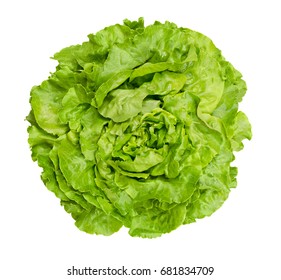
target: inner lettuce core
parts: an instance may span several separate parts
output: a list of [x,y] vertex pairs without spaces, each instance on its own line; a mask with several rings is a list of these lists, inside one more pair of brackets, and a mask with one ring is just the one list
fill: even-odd
[[66,211],[71,214],[77,227],[82,231],[93,234],[111,235],[124,226],[129,229],[130,236],[153,238],[172,231],[184,224],[188,224],[210,215],[223,205],[232,188],[236,187],[237,168],[230,165],[235,158],[233,152],[243,149],[242,139],[251,139],[251,126],[245,114],[238,110],[238,104],[246,92],[246,84],[241,75],[223,56],[208,37],[186,28],[178,28],[176,24],[169,22],[161,23],[157,21],[153,24],[145,27],[143,17],[136,21],[124,20],[123,24],[112,25],[94,34],[88,35],[88,42],[68,47],[55,54],[53,58],[58,61],[57,70],[38,86],[32,87],[30,100],[31,110],[27,118],[30,124],[28,128],[29,137],[28,141],[32,152],[32,158],[43,169],[41,177],[47,188],[55,194]]

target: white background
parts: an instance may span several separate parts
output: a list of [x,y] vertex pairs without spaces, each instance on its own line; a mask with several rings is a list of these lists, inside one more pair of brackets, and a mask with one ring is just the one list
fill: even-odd
[[[1,128],[0,225],[0,278],[5,280],[16,279],[59,279],[115,279],[116,277],[100,277],[67,276],[67,269],[73,266],[81,268],[88,266],[95,268],[118,267],[123,265],[129,268],[148,268],[159,270],[164,266],[212,266],[216,269],[212,277],[205,275],[202,279],[228,280],[245,279],[260,279],[281,280],[281,229],[281,200],[280,136],[281,80],[280,7],[277,1],[249,1],[189,0],[157,1],[149,0],[135,1],[123,0],[77,1],[65,0],[31,1],[10,0],[0,2],[0,116]],[[146,24],[168,20],[201,32],[211,38],[226,58],[243,74],[248,86],[248,91],[240,108],[248,115],[253,127],[253,140],[245,143],[245,149],[237,154],[235,165],[239,167],[238,185],[220,210],[210,217],[180,228],[160,238],[150,240],[130,237],[124,229],[110,237],[87,235],[76,228],[71,217],[61,207],[57,198],[45,188],[40,179],[40,169],[31,159],[27,139],[27,122],[23,120],[29,111],[29,93],[32,86],[41,83],[55,67],[56,63],[48,58],[64,47],[86,41],[88,33],[94,33],[111,24],[120,23],[126,18],[134,20],[144,16]],[[149,277],[117,277],[119,279],[201,279],[200,277],[161,276],[156,273]]]

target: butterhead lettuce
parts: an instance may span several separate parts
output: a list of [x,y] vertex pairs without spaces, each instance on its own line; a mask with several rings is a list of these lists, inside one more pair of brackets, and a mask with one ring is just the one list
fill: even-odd
[[186,28],[179,28],[172,22],[157,22],[146,27],[141,17],[138,21],[125,20],[123,24],[116,24],[88,36],[89,40],[81,44],[65,48],[53,56],[58,62],[56,71],[40,85],[32,87],[30,100],[31,110],[27,118],[30,124],[28,129],[32,158],[43,169],[42,179],[47,188],[59,198],[64,209],[73,216],[77,228],[88,233],[110,235],[117,231],[123,226],[128,227],[130,235],[151,238],[170,232],[180,226],[210,215],[222,205],[236,184],[237,169],[231,166],[234,156],[233,152],[243,149],[242,139],[251,139],[251,127],[245,114],[238,110],[238,105],[246,91],[246,85],[238,71],[226,60],[208,37]]

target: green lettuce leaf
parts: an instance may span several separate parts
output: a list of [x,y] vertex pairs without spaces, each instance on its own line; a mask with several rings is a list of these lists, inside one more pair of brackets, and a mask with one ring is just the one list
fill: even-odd
[[88,36],[89,40],[81,44],[65,48],[54,55],[54,59],[58,61],[56,71],[40,85],[32,87],[30,100],[31,110],[27,118],[30,124],[28,131],[32,158],[42,169],[42,179],[47,188],[55,194],[66,211],[72,215],[76,225],[80,230],[93,234],[111,235],[124,226],[128,228],[131,236],[153,238],[172,231],[182,225],[210,215],[222,206],[232,188],[236,187],[237,168],[231,165],[235,158],[233,152],[243,150],[243,139],[251,139],[251,126],[245,114],[239,110],[238,106],[246,92],[246,84],[241,75],[222,55],[220,51],[207,36],[186,28],[179,28],[172,22],[156,23],[145,27],[142,17],[137,21],[124,20],[124,24],[116,24]]

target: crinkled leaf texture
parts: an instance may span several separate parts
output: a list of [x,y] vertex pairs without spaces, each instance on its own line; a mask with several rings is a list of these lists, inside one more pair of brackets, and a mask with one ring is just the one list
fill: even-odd
[[30,101],[32,109],[27,119],[31,123],[28,129],[32,158],[43,168],[42,179],[48,189],[59,198],[63,207],[76,221],[76,227],[88,233],[111,235],[123,226],[129,228],[130,235],[151,238],[170,232],[180,226],[210,215],[220,207],[228,197],[231,188],[236,186],[237,168],[229,166],[234,159],[233,152],[243,149],[242,139],[251,138],[251,128],[246,116],[238,110],[238,105],[246,91],[246,85],[240,74],[221,54],[208,37],[186,28],[179,28],[171,22],[158,22],[146,27],[141,17],[138,21],[125,20],[123,25],[117,24],[88,36],[89,40],[81,45],[70,46],[55,54],[58,65],[55,72],[40,85],[32,88]]

